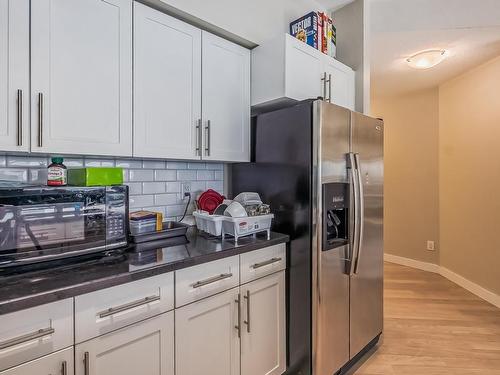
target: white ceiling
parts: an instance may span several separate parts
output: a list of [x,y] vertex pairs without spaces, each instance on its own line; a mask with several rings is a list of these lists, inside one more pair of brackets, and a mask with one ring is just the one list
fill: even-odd
[[355,0],[316,0],[316,2],[322,5],[326,9],[330,10],[334,10],[347,4]]
[[[500,0],[371,0],[371,62],[372,90],[375,95],[394,95],[434,87],[480,64],[500,55]],[[414,70],[406,65],[405,59],[419,51],[436,48],[449,50],[450,56],[441,64],[429,70]]]

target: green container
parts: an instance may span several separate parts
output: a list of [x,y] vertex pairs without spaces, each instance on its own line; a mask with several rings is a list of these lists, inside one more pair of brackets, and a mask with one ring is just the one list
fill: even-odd
[[68,169],[68,185],[77,186],[98,186],[123,185],[123,168],[105,167],[88,167],[86,168],[76,168]]

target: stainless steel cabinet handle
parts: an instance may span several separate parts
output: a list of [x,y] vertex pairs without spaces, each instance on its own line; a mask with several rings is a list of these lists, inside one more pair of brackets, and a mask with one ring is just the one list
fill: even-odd
[[67,361],[63,361],[62,363],[61,370],[61,374],[64,375],[68,375],[67,368]]
[[363,180],[362,176],[361,165],[359,154],[355,153],[356,168],[358,181],[359,199],[358,222],[359,226],[358,237],[358,248],[357,255],[354,272],[356,275],[358,272],[359,266],[361,259],[363,243],[364,235],[364,215],[365,217],[364,196]]
[[155,296],[149,296],[139,300],[129,303],[115,307],[112,307],[106,310],[102,311],[97,314],[100,318],[104,318],[124,311],[137,307],[151,303],[157,301],[161,299],[161,297],[157,295],[153,295]]
[[209,120],[207,120],[207,124],[205,128],[206,134],[206,144],[205,148],[206,156],[210,156],[210,152],[211,132],[211,121]]
[[38,147],[42,147],[43,145],[43,116],[44,110],[43,112],[44,104],[43,93],[39,93],[38,96],[38,143]]
[[322,97],[326,100],[326,90],[327,78],[327,74],[328,73],[324,72],[322,77],[321,80],[323,84],[323,93]]
[[347,161],[348,169],[350,169],[350,175],[352,183],[354,196],[353,204],[354,206],[352,210],[354,214],[354,227],[352,231],[353,237],[351,244],[351,253],[349,271],[349,275],[353,274],[359,248],[359,243],[358,241],[359,237],[358,233],[359,229],[359,222],[358,224],[359,216],[358,212],[359,208],[359,191],[358,186],[359,180],[357,176],[357,172],[355,156],[352,152],[347,155]]
[[327,100],[330,104],[332,101],[332,96],[331,98],[332,90],[332,76],[330,73],[328,76],[328,94],[328,98]]
[[20,88],[17,91],[17,146],[22,146],[23,136],[23,92]]
[[237,305],[237,316],[238,316],[237,320],[237,324],[235,326],[236,331],[237,329],[238,334],[238,338],[242,337],[241,336],[241,294],[238,294],[238,296],[236,300],[235,301]]
[[90,359],[89,352],[84,352],[84,357],[83,361],[84,365],[84,375],[89,375],[90,373]]
[[50,328],[41,329],[37,331],[11,339],[1,342],[0,343],[0,350],[6,349],[24,343],[41,338],[45,336],[51,335],[55,333],[55,328]]
[[202,120],[200,119],[198,119],[196,127],[197,136],[196,134],[196,150],[197,156],[202,156],[201,146],[202,142]]
[[230,278],[234,275],[231,273],[224,273],[226,274],[221,274],[204,280],[198,281],[193,284],[192,283],[192,288],[197,288],[211,284],[228,278]]
[[253,269],[257,269],[265,266],[268,265],[281,261],[282,259],[281,257],[277,258],[276,257],[259,263],[256,263],[250,266]]
[[250,323],[250,292],[248,289],[245,296],[244,294],[244,299],[246,300],[247,312],[247,320],[244,321],[244,322],[247,326],[247,332],[249,333],[251,332]]

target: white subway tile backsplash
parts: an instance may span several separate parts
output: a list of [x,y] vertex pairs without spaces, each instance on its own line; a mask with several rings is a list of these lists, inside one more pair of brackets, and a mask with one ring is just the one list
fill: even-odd
[[142,190],[142,183],[138,182],[132,183],[128,182],[130,183],[125,184],[129,186],[129,194],[132,195],[139,195],[143,193]]
[[143,194],[151,194],[164,193],[166,190],[166,186],[164,182],[144,182],[143,185]]
[[195,170],[178,170],[177,173],[177,180],[184,181],[193,181],[197,180],[197,171]]
[[178,194],[174,193],[172,194],[159,194],[155,195],[155,204],[159,206],[163,206],[174,205],[181,203]]
[[8,155],[7,158],[7,166],[16,168],[21,167],[39,167],[44,168],[42,167],[47,167],[47,157],[38,157],[26,156]]
[[30,169],[29,172],[29,182],[31,183],[38,184],[42,185],[47,183],[47,169],[45,168],[43,169]]
[[207,164],[207,169],[214,170],[222,170],[224,169],[223,164],[217,163],[210,163],[212,164]]
[[164,169],[165,167],[165,161],[153,160],[145,160],[143,161],[143,165],[142,167],[146,169]]
[[115,161],[110,159],[86,159],[84,164],[85,164],[86,167],[114,167],[115,165]]
[[[109,167],[114,166],[123,168],[124,183],[129,186],[131,210],[146,209],[162,212],[166,220],[178,220],[183,215],[187,201],[183,200],[181,196],[181,182],[190,182],[193,199],[202,192],[209,188],[222,192],[224,179],[223,164],[206,162],[186,162],[178,161],[146,160],[131,158],[101,159],[95,156],[89,157],[70,156],[72,157],[64,157],[64,163],[68,168],[88,166],[97,167]],[[0,154],[0,180],[9,180],[19,182],[28,182],[38,184],[45,184],[47,177],[47,166],[51,161],[51,155],[34,155]],[[193,200],[188,209],[187,220],[188,220],[194,207]]]
[[198,170],[200,169],[204,169],[206,168],[206,164],[205,163],[197,162],[190,162],[192,163],[188,163],[187,168],[190,169],[194,169]]
[[215,171],[209,170],[198,170],[197,173],[197,180],[204,180],[202,181],[214,180],[215,178]]
[[165,169],[161,170],[156,170],[155,173],[155,180],[158,181],[176,181],[177,179],[177,171],[175,170],[168,170]]
[[174,169],[178,170],[179,169],[186,169],[187,167],[187,163],[183,162],[172,162],[168,161],[167,164],[167,169]]
[[130,196],[130,208],[133,209],[139,209],[143,207],[149,206],[153,206],[154,204],[154,195],[139,195],[135,196]]
[[181,189],[180,182],[167,182],[166,185],[166,192],[169,193],[177,193],[181,192]]
[[175,216],[179,216],[183,215],[185,209],[185,205],[172,205],[170,206],[166,206],[166,209],[165,216],[169,216],[171,217]]
[[[80,167],[80,168],[84,166],[84,159],[82,158],[64,158],[64,160],[63,162],[66,167],[71,168]],[[49,163],[50,161],[50,156],[49,158]]]
[[149,181],[153,181],[153,170],[131,169],[133,170],[129,170],[129,181],[134,182],[140,182],[138,181],[144,182]]
[[224,187],[223,186],[223,182],[221,181],[207,181],[206,184],[206,188],[208,189],[212,189],[220,193],[221,194],[223,194]]
[[128,168],[134,168],[138,169],[142,168],[142,161],[140,160],[127,159],[123,159],[121,160],[116,160],[115,166],[117,167]]
[[0,180],[6,180],[18,182],[28,182],[28,169],[8,168],[0,168]]

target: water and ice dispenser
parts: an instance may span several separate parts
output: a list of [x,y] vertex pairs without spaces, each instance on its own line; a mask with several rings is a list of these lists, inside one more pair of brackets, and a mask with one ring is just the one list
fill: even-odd
[[323,187],[323,251],[330,250],[348,244],[349,240],[349,195],[350,191],[348,183],[325,183]]

